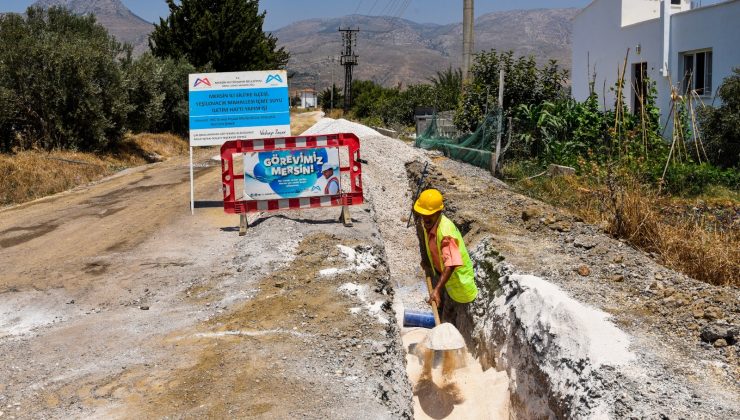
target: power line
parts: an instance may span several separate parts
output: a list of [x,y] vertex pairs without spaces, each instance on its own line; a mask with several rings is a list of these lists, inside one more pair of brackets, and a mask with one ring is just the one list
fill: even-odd
[[363,0],[360,0],[358,3],[358,4],[353,14],[357,14],[363,2]]
[[393,9],[396,2],[396,0],[390,0],[383,9],[380,13],[380,15],[385,15],[387,10],[389,12]]
[[372,12],[375,8],[379,0],[375,0],[372,6],[368,12],[368,15],[372,15]]
[[397,12],[394,16],[394,18],[400,18],[404,14],[411,3],[412,0],[405,0],[400,6]]

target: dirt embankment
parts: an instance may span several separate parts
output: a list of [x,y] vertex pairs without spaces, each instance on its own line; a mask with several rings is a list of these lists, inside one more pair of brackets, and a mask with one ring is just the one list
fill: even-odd
[[187,140],[173,135],[144,133],[136,135],[129,135],[114,149],[99,153],[56,150],[58,151],[27,150],[14,153],[0,153],[0,208],[30,201],[96,181],[116,173],[122,169],[162,161],[187,154]]

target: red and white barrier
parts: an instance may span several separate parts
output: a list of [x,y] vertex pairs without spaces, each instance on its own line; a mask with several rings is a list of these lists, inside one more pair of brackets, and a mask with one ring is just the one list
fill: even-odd
[[[363,204],[362,171],[360,159],[360,142],[356,135],[349,133],[305,136],[281,138],[274,138],[247,140],[237,140],[224,143],[221,148],[222,172],[222,178],[225,212],[231,214],[242,214],[266,211],[289,210],[295,210],[322,207],[334,207],[356,205]],[[235,180],[244,180],[244,174],[235,174],[234,169],[234,154],[239,154],[251,152],[266,152],[278,150],[295,150],[315,148],[319,147],[346,147],[348,151],[349,161],[346,166],[340,166],[340,173],[349,175],[350,183],[349,191],[330,196],[263,200],[236,200]]]

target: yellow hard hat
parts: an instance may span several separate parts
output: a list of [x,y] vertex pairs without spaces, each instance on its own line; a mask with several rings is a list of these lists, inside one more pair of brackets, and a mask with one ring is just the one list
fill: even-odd
[[421,215],[431,215],[443,210],[444,209],[443,198],[442,194],[437,189],[429,189],[422,192],[414,205],[414,210]]

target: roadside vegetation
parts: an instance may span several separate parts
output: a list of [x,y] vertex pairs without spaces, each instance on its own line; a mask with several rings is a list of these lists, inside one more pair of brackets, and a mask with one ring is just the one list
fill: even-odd
[[[352,85],[353,104],[347,116],[370,126],[385,126],[401,131],[414,125],[414,112],[417,107],[433,107],[439,110],[453,109],[457,106],[462,82],[462,72],[458,70],[449,69],[438,72],[436,76],[430,79],[428,83],[413,84],[405,87],[386,88],[372,81],[360,80],[354,81]],[[329,111],[331,102],[331,89],[327,88],[318,95],[319,105],[324,111]],[[341,108],[343,103],[343,91],[334,85],[334,108]]]
[[[700,280],[719,285],[740,285],[740,174],[737,150],[737,126],[731,123],[737,114],[740,97],[731,95],[740,83],[740,72],[725,81],[719,91],[724,106],[714,109],[708,108],[691,118],[688,111],[692,107],[687,98],[678,97],[676,102],[677,113],[673,119],[674,128],[670,142],[664,139],[659,112],[655,105],[655,90],[653,85],[643,98],[644,107],[639,116],[630,113],[618,93],[613,111],[602,112],[598,105],[599,98],[594,93],[584,104],[565,98],[552,102],[546,101],[537,106],[521,105],[514,110],[514,120],[512,153],[502,171],[504,176],[526,193],[570,210],[589,222],[602,225],[606,231],[654,255],[666,265]],[[576,168],[576,175],[556,178],[538,176],[550,162]],[[620,86],[614,86],[615,93],[621,91]]]
[[0,16],[0,206],[24,202],[98,179],[128,167],[185,154],[187,150],[188,114],[188,74],[199,72],[284,68],[289,53],[276,47],[277,40],[261,31],[265,13],[259,13],[257,0],[216,2],[201,0],[184,0],[176,3],[169,0],[170,16],[160,21],[150,39],[151,51],[134,58],[131,45],[118,43],[91,15],[79,16],[64,8],[28,8],[25,15],[7,14]]
[[156,162],[187,154],[188,144],[183,138],[170,134],[155,134],[143,133],[135,135],[126,135],[114,149],[96,153],[70,150],[24,150],[11,153],[0,153],[0,207],[26,202],[64,191],[111,175],[126,168]]
[[[555,61],[539,67],[531,56],[515,58],[512,52],[500,53],[494,50],[476,55],[471,81],[462,86],[460,73],[449,68],[428,83],[399,88],[385,88],[366,81],[356,82],[355,101],[350,116],[377,125],[410,127],[413,123],[413,109],[418,106],[434,107],[439,111],[453,111],[455,124],[462,134],[473,131],[483,123],[487,114],[496,114],[500,68],[506,70],[503,112],[505,152],[500,159],[498,174],[524,193],[568,210],[589,222],[602,226],[606,232],[652,254],[666,265],[700,280],[719,285],[740,285],[740,69],[722,84],[718,94],[723,104],[717,108],[698,106],[690,94],[675,97],[675,112],[668,116],[671,122],[666,129],[656,104],[657,91],[651,81],[641,96],[642,108],[635,114],[627,108],[621,83],[610,88],[616,101],[604,110],[604,101],[591,85],[591,96],[584,102],[573,101],[566,86],[567,74]],[[545,176],[549,164],[569,166],[576,170],[575,175],[555,177]]]

